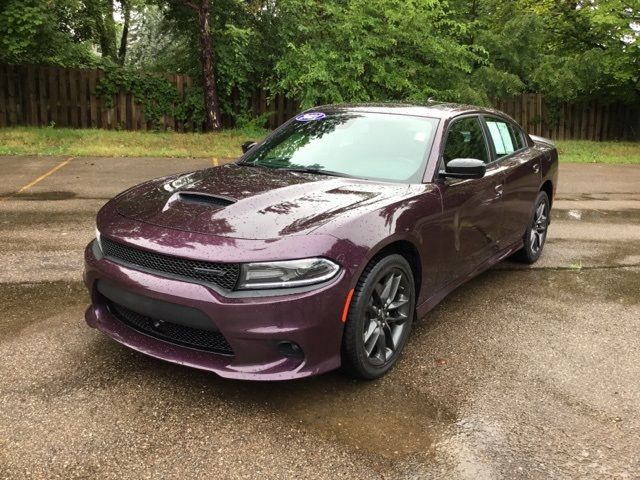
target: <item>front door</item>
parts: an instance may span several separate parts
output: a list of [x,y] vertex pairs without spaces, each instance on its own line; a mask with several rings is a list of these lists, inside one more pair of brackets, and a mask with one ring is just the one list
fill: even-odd
[[444,285],[459,280],[468,274],[498,251],[498,243],[501,227],[501,201],[503,185],[503,173],[501,168],[492,162],[487,140],[479,118],[475,116],[468,116],[454,120],[449,127],[440,167],[443,172],[447,162],[457,158],[471,158],[483,160],[487,165],[487,171],[484,177],[479,179],[456,179],[446,178],[441,175],[437,183],[441,193],[443,205],[442,230],[442,247],[443,257],[440,263],[440,284]]

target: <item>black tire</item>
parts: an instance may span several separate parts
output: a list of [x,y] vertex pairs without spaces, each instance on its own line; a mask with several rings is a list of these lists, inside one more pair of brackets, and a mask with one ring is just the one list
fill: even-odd
[[[407,341],[415,313],[415,283],[411,268],[405,258],[397,254],[374,257],[361,276],[354,291],[345,326],[342,344],[342,369],[347,375],[361,379],[376,379],[387,373],[397,361]],[[391,281],[388,294],[386,288]]]
[[529,220],[528,226],[523,237],[524,247],[514,255],[514,259],[522,263],[531,264],[535,263],[539,258],[542,252],[546,240],[549,222],[550,210],[550,203],[546,192],[540,191],[534,204]]

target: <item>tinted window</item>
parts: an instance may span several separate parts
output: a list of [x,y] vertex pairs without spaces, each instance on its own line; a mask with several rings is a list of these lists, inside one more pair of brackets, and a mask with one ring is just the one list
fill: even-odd
[[498,158],[512,153],[524,147],[524,142],[521,133],[518,128],[506,121],[493,118],[486,118],[486,123]]
[[317,113],[298,116],[263,145],[247,154],[244,162],[271,168],[311,168],[358,177],[397,181],[410,181],[421,182],[427,155],[438,123],[437,119],[390,114],[351,112],[343,112],[334,114]]
[[488,163],[489,157],[485,140],[479,119],[476,117],[470,117],[455,121],[451,126],[448,133],[443,155],[445,164],[454,159],[459,158],[467,158],[478,159]]

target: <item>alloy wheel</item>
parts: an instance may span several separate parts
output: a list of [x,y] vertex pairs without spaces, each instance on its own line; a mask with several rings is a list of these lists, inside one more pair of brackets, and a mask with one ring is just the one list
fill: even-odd
[[533,223],[530,232],[530,247],[533,254],[536,255],[543,246],[546,234],[548,223],[548,210],[545,202],[541,202],[538,206],[534,215]]
[[381,366],[390,361],[397,351],[409,318],[411,305],[409,296],[411,291],[408,278],[399,268],[393,268],[378,280],[369,299],[365,314],[363,337],[364,350],[368,360],[373,366]]

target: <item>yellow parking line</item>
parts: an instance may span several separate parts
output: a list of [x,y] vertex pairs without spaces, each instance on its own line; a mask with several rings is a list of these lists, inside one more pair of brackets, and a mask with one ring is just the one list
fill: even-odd
[[219,164],[218,158],[214,157],[213,156],[212,161],[213,165],[218,168]]
[[76,157],[69,157],[55,166],[50,170],[44,174],[34,180],[21,188],[16,192],[4,197],[0,197],[0,201],[4,201],[17,195],[34,186],[66,165],[72,161]]

